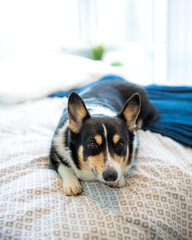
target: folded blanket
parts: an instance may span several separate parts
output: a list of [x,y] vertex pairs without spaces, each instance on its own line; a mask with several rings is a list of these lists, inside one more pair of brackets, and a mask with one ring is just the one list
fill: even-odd
[[[192,87],[173,87],[153,85],[145,86],[144,87],[146,90],[148,96],[151,101],[158,109],[160,113],[160,117],[158,121],[143,128],[145,130],[150,130],[161,134],[169,137],[189,147],[192,147]],[[117,81],[125,80],[120,77],[112,75],[108,75],[101,79],[96,82],[89,84],[84,87],[80,89],[72,89],[79,93],[87,88],[97,84],[102,81],[105,81],[109,79],[113,79]],[[49,96],[51,97],[61,97],[68,96],[71,92],[60,92],[62,93],[56,93]]]
[[158,109],[160,113],[160,117],[158,121],[152,124],[145,127],[144,128],[152,131],[157,132],[172,138],[173,139],[190,147],[192,147],[192,87],[172,87],[164,86],[150,85],[145,87],[148,96],[151,101]]

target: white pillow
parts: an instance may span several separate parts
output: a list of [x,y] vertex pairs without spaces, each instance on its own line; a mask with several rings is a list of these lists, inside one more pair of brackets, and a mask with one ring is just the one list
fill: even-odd
[[73,88],[81,87],[102,77],[108,74],[117,74],[125,77],[126,74],[123,74],[123,68],[121,67],[116,68],[99,61],[95,61],[85,58],[77,56],[53,53],[44,53],[40,54],[20,55],[0,63],[0,90],[1,102],[3,101],[9,103],[17,103],[31,99],[35,99],[46,96],[57,91],[67,91]]

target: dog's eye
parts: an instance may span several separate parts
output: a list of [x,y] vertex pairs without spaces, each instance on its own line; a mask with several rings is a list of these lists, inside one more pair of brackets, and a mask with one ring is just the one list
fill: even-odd
[[98,146],[95,140],[90,140],[88,144],[88,147],[91,149],[97,149],[98,147]]
[[117,148],[122,149],[124,146],[124,142],[120,140],[116,145]]

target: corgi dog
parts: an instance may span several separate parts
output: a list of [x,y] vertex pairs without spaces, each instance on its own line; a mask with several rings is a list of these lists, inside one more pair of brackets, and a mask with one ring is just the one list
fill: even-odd
[[97,180],[106,184],[112,187],[121,187],[125,186],[125,181],[124,177],[128,172],[134,160],[138,145],[137,133],[136,130],[144,125],[151,123],[157,120],[158,116],[158,112],[154,105],[149,100],[144,89],[139,86],[123,80],[119,81],[110,79],[92,86],[83,91],[80,95],[74,92],[71,93],[68,99],[68,108],[64,110],[53,137],[50,152],[50,167],[58,172],[63,182],[63,189],[65,194],[69,196],[80,194],[82,190],[80,180],[85,181],[93,181]]

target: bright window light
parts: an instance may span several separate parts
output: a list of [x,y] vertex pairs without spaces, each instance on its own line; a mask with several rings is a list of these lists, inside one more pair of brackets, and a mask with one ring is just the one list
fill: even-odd
[[55,52],[80,53],[85,56],[84,51],[102,43],[104,50],[103,61],[109,64],[117,62],[122,63],[126,68],[132,81],[139,82],[144,84],[151,83],[164,83],[166,80],[166,70],[167,8],[167,0],[71,0],[73,1],[63,0],[0,0],[0,60],[6,59],[17,54],[40,52]]

